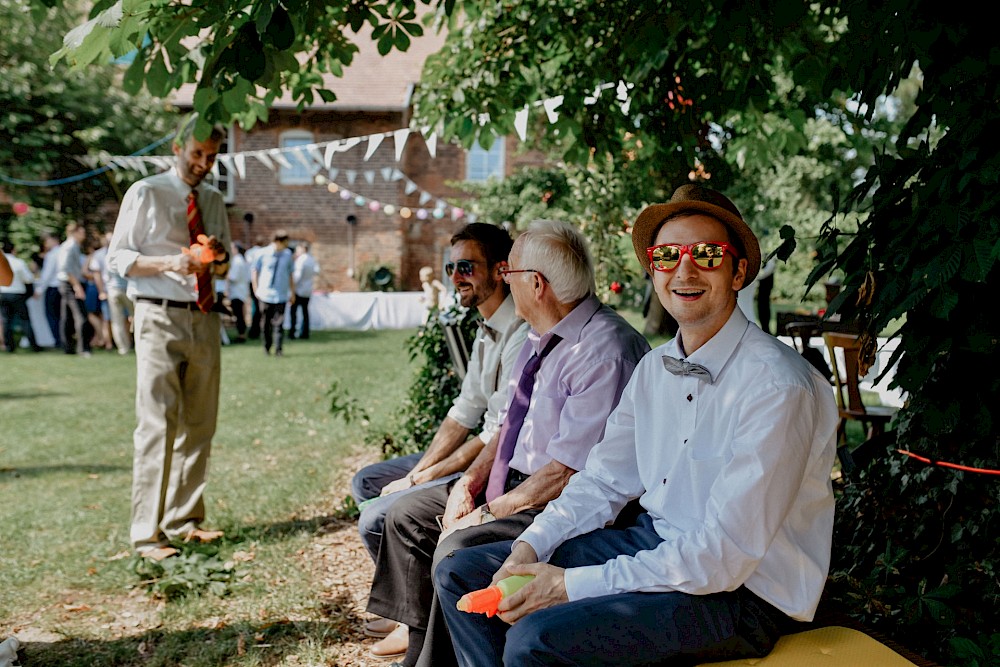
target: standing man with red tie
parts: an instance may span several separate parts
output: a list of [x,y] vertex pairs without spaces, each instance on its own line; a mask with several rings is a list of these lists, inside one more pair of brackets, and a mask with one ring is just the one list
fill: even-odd
[[[177,553],[170,540],[212,541],[222,533],[199,528],[205,516],[203,494],[208,460],[217,420],[220,374],[220,321],[214,309],[213,278],[227,274],[231,242],[229,226],[222,193],[203,181],[212,168],[226,132],[217,125],[203,141],[193,136],[197,118],[191,116],[181,125],[172,147],[177,160],[173,169],[138,181],[125,194],[107,256],[111,268],[129,279],[128,294],[135,304],[134,330],[137,371],[137,427],[134,434],[131,541],[138,554],[158,561]],[[203,264],[197,256],[183,251],[205,233],[216,258]]]

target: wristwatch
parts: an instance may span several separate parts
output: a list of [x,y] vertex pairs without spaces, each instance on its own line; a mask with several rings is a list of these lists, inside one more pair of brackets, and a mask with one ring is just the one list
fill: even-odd
[[490,511],[488,503],[487,503],[480,507],[480,516],[481,518],[480,525],[490,522],[494,521],[498,518]]

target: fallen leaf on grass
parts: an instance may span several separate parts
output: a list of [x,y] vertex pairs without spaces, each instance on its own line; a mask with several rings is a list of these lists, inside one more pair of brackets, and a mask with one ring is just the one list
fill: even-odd
[[131,553],[129,550],[124,550],[119,552],[108,558],[108,561],[115,561],[124,559],[130,557]]
[[91,609],[91,607],[84,603],[79,604],[64,604],[63,607],[64,610],[72,612],[87,611]]

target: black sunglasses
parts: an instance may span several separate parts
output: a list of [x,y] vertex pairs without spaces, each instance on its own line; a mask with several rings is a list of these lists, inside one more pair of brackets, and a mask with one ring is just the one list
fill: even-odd
[[445,274],[450,277],[453,273],[457,271],[458,275],[467,277],[472,275],[474,271],[474,266],[477,262],[473,260],[467,260],[463,259],[455,262],[449,262],[445,264]]

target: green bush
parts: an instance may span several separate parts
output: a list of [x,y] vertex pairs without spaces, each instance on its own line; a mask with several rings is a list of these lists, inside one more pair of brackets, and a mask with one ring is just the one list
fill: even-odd
[[838,498],[833,557],[828,596],[866,626],[879,630],[907,647],[942,664],[1000,667],[1000,636],[994,630],[1000,626],[1000,542],[996,528],[1000,519],[1000,489],[995,476],[956,471],[904,459],[893,446],[875,446],[874,462],[856,475]]

